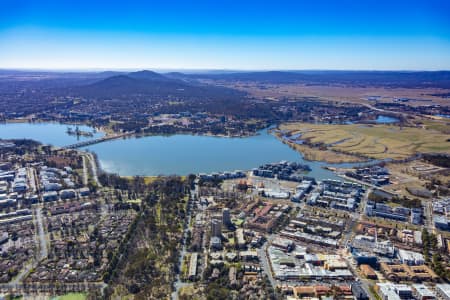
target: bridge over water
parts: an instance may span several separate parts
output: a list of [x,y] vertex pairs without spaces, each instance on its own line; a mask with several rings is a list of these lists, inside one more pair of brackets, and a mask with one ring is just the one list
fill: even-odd
[[135,134],[134,132],[127,132],[123,133],[110,135],[107,135],[99,138],[93,139],[88,140],[69,145],[63,147],[63,148],[70,149],[74,149],[83,147],[108,141],[125,137]]

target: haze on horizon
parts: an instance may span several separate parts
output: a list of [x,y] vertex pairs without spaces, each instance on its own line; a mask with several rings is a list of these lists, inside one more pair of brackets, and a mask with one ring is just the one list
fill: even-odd
[[64,1],[47,1],[7,0],[2,2],[0,13],[0,69],[103,69],[232,69],[236,70],[301,69],[372,70],[450,70],[450,2],[443,0],[419,1],[393,1],[381,0],[353,1],[349,0],[289,1],[194,1],[95,1],[81,0],[71,4]]

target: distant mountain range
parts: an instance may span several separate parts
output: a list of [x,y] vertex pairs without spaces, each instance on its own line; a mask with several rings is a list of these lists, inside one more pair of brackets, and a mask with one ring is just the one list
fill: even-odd
[[200,82],[206,79],[213,81],[238,82],[255,82],[265,84],[292,84],[321,85],[341,85],[371,87],[369,86],[395,88],[399,87],[406,88],[450,88],[450,71],[313,71],[257,71],[251,72],[229,71],[217,71],[190,73],[175,72],[161,73],[146,70],[134,72],[106,71],[102,72],[62,72],[7,70],[0,70],[0,83],[14,82],[13,85],[40,86],[69,89],[71,93],[82,95],[98,97],[108,97],[120,95],[139,94],[152,95],[193,96],[217,96],[219,92],[225,95],[242,95],[242,92],[217,86],[213,83],[208,85]]
[[193,79],[205,79],[231,81],[254,82],[276,84],[285,84],[300,83],[316,85],[341,84],[352,86],[379,86],[394,87],[417,88],[425,87],[450,88],[450,71],[419,71],[415,72],[409,71],[263,71],[259,72],[237,72],[233,73],[213,74],[204,73],[200,74],[189,74],[175,73],[174,77],[182,79],[188,78]]
[[82,96],[97,98],[124,97],[131,95],[145,95],[159,98],[170,97],[178,99],[183,99],[217,97],[222,98],[232,96],[243,96],[245,93],[231,89],[210,85],[200,84],[192,80],[186,80],[184,74],[178,74],[175,77],[173,72],[165,75],[151,71],[144,70],[142,71],[120,74],[105,78],[87,85],[78,86],[69,88],[70,93]]

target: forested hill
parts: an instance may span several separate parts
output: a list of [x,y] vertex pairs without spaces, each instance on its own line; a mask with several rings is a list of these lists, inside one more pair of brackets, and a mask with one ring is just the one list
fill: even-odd
[[189,100],[213,98],[218,100],[246,95],[244,93],[232,89],[202,84],[177,78],[165,76],[156,72],[148,71],[140,71],[126,74],[115,75],[95,82],[87,85],[70,87],[67,92],[73,95],[94,98],[125,98],[130,96],[145,95],[155,99],[170,98],[181,100]]

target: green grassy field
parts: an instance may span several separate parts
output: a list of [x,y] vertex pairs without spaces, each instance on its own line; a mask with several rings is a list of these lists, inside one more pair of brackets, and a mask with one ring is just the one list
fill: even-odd
[[85,300],[86,298],[86,294],[84,293],[70,293],[65,295],[52,298],[52,300]]

